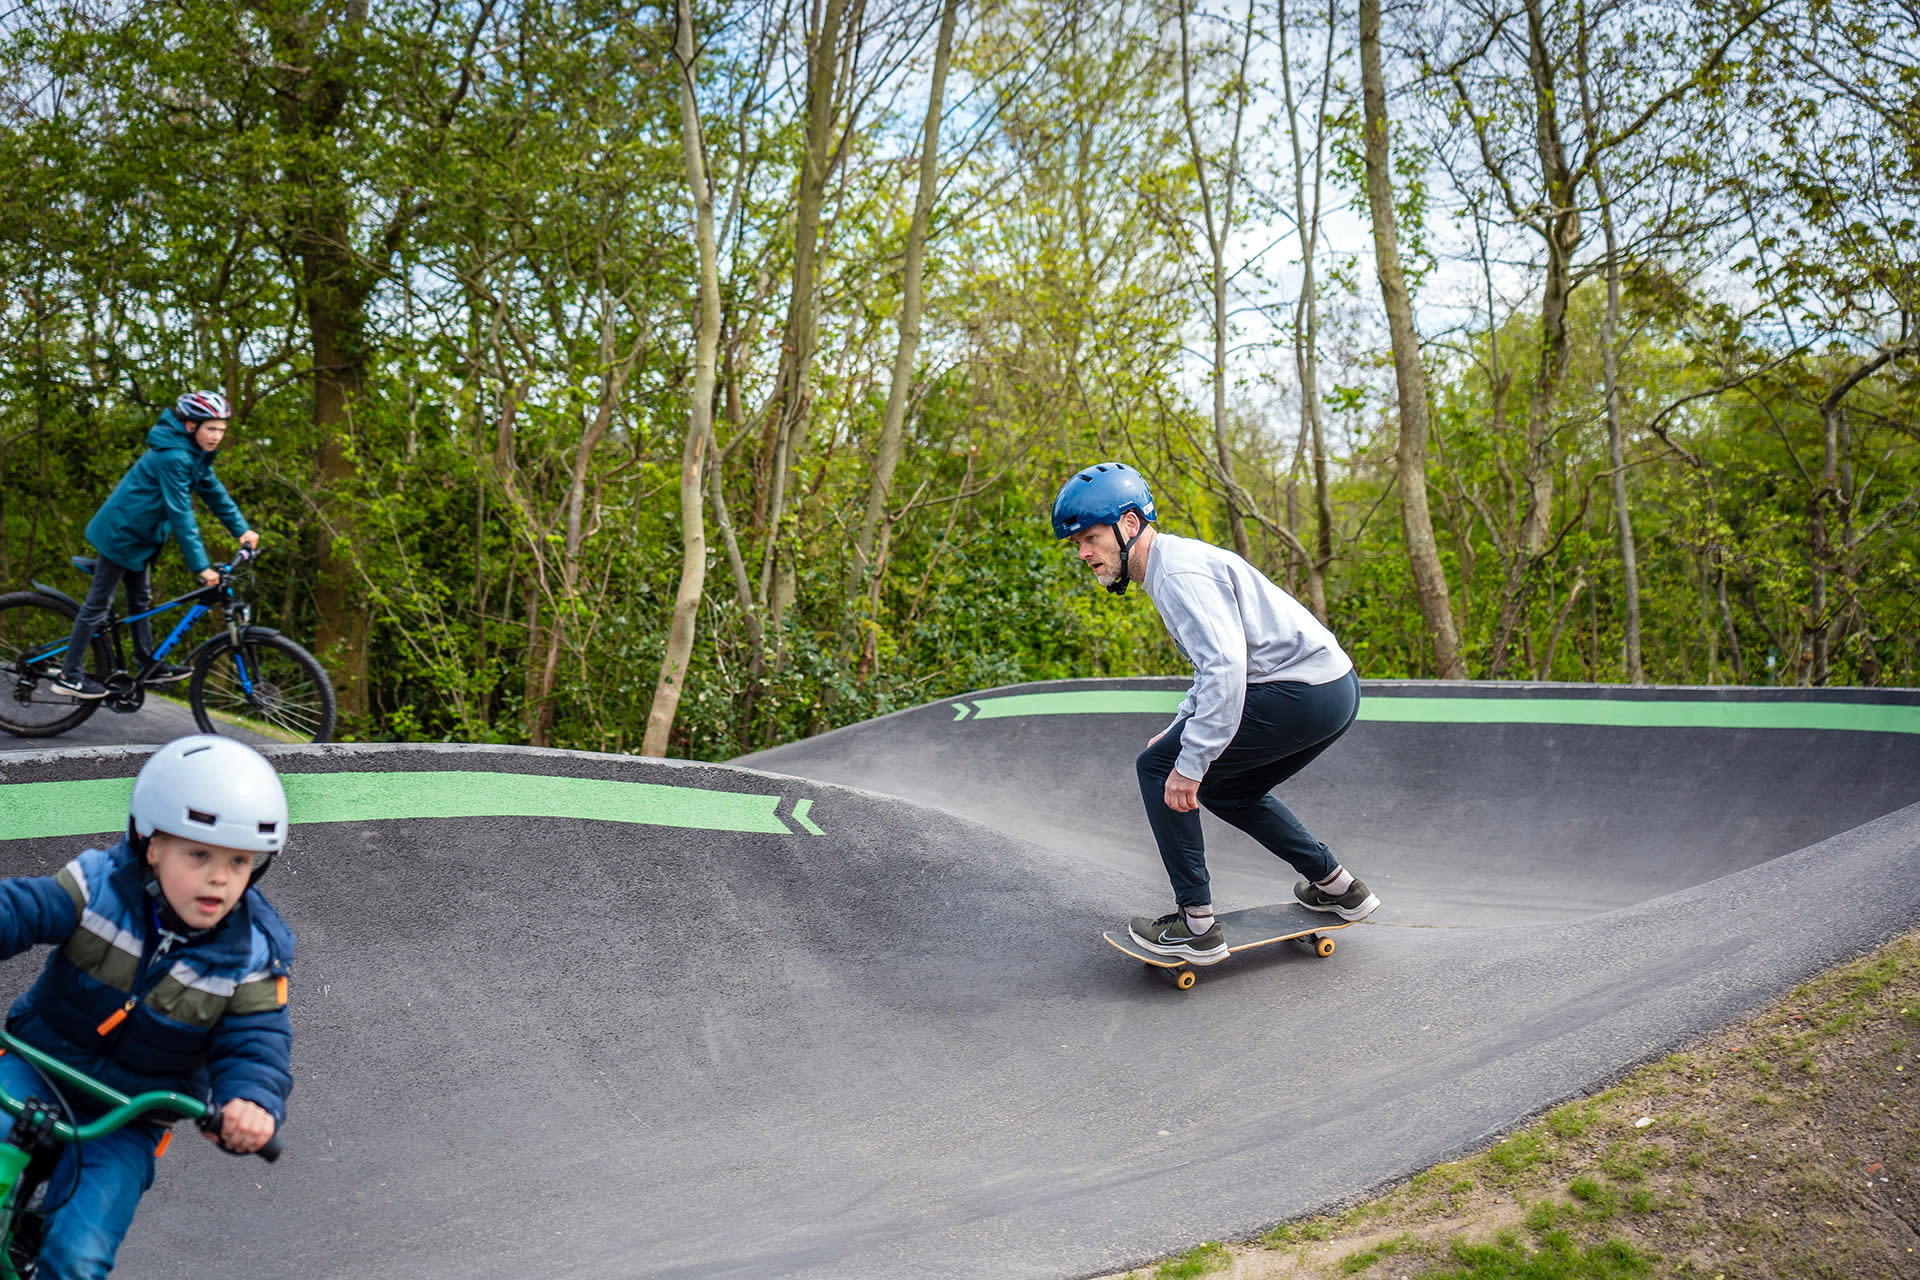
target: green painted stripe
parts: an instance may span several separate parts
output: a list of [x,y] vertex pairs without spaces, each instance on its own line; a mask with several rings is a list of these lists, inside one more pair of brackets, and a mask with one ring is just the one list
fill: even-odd
[[[292,774],[284,776],[293,824],[417,818],[520,817],[587,819],[681,828],[787,835],[793,833],[774,813],[782,797],[620,781],[471,771]],[[113,833],[123,829],[133,779],[0,784],[0,840]],[[803,824],[817,835],[820,830],[808,820]]]
[[809,798],[803,798],[796,801],[792,816],[808,833],[818,836],[824,834],[821,828],[812,822],[809,815],[813,801]]
[[[1452,698],[1375,695],[1362,698],[1359,720],[1408,723],[1598,725],[1623,727],[1836,730],[1920,734],[1920,706],[1824,702],[1782,702],[1483,697]],[[975,720],[1025,716],[1118,713],[1171,716],[1183,700],[1180,692],[1151,690],[1106,690],[1024,694],[972,699]]]
[[978,709],[973,719],[979,720],[1038,715],[1127,713],[1171,715],[1181,702],[1183,693],[1154,690],[1103,690],[1011,695],[970,700]]
[[90,835],[124,830],[133,782],[132,778],[100,780],[9,784],[0,787],[0,839],[22,839],[49,836]]
[[1667,701],[1572,699],[1376,697],[1363,699],[1359,718],[1366,720],[1423,723],[1494,723],[1676,728],[1830,730],[1920,734],[1920,706],[1818,702]]

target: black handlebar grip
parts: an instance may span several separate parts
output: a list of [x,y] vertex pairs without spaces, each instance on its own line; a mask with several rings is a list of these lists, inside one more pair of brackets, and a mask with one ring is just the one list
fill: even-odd
[[[263,1146],[250,1153],[235,1151],[219,1142],[220,1149],[231,1155],[255,1155],[270,1163],[276,1162],[284,1151],[281,1131],[276,1127],[275,1132]],[[219,1108],[213,1108],[194,1123],[204,1132],[217,1136],[221,1127],[221,1113]]]

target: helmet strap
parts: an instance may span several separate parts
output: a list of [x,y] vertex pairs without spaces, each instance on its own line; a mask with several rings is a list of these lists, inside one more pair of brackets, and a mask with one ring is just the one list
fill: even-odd
[[165,897],[154,868],[149,865],[145,869],[144,886],[157,925],[168,934],[176,935],[184,939],[201,931],[193,929],[182,920]]
[[1115,595],[1124,595],[1130,580],[1129,554],[1132,547],[1148,526],[1143,518],[1139,528],[1131,538],[1122,538],[1118,522],[1112,525],[1120,550],[1120,570],[1115,582],[1108,584],[1106,589]]

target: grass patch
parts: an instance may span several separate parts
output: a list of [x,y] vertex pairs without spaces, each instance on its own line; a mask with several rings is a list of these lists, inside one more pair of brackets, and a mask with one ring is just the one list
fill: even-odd
[[1538,1129],[1530,1129],[1513,1135],[1495,1144],[1487,1153],[1488,1162],[1511,1182],[1548,1158],[1548,1145],[1551,1129],[1545,1132]]
[[1604,1221],[1610,1218],[1617,1212],[1620,1202],[1620,1197],[1613,1187],[1590,1175],[1582,1174],[1571,1180],[1568,1187],[1569,1194],[1586,1208],[1588,1215],[1596,1221]]
[[1189,1280],[1224,1269],[1231,1264],[1232,1256],[1224,1244],[1217,1242],[1207,1242],[1178,1257],[1162,1263],[1154,1273],[1154,1280]]
[[1417,1244],[1411,1234],[1404,1233],[1399,1236],[1377,1243],[1370,1247],[1348,1255],[1340,1261],[1339,1268],[1343,1275],[1356,1275],[1369,1269],[1382,1260],[1392,1258]]
[[1578,1245],[1566,1232],[1550,1231],[1533,1246],[1505,1234],[1488,1243],[1456,1242],[1453,1246],[1453,1266],[1430,1274],[1437,1280],[1637,1280],[1652,1273],[1653,1260],[1623,1240],[1609,1239],[1593,1245]]

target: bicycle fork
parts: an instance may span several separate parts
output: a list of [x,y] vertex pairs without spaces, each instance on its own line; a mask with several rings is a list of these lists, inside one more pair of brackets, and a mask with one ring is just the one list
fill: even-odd
[[228,637],[243,693],[251,702],[254,692],[252,677],[247,668],[242,638],[245,631],[250,622],[250,603],[238,602],[229,606],[226,614]]

